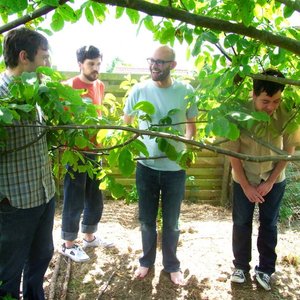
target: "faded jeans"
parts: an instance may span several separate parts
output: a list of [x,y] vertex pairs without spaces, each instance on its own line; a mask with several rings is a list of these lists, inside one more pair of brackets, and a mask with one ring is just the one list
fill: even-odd
[[[74,179],[68,172],[65,176],[64,183],[64,201],[62,217],[62,228],[61,237],[65,240],[72,241],[77,238],[79,230],[79,225],[82,212],[83,212],[83,216],[81,226],[81,231],[84,233],[93,233],[97,231],[98,224],[101,218],[103,210],[103,202],[102,193],[99,187],[101,181],[90,178],[87,172],[82,173],[76,172],[69,166],[67,166],[68,171],[72,172]],[[95,156],[88,154],[87,157],[94,160]]]
[[162,229],[162,248],[163,264],[165,272],[176,272],[180,270],[180,263],[176,254],[180,231],[178,227],[178,222],[180,211],[181,203],[184,197],[186,173],[182,170],[178,171],[159,171],[146,167],[138,162],[136,173],[136,182],[139,199],[139,220],[141,224],[142,243],[143,249],[143,255],[140,259],[140,265],[144,267],[149,267],[153,266],[156,258],[157,236],[156,226],[159,203],[160,196],[161,196],[162,218],[163,222]]

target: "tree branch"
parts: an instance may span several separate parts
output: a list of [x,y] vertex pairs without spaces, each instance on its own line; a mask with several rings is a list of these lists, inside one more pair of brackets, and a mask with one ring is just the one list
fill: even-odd
[[296,11],[300,12],[300,1],[298,0],[294,1],[290,0],[274,0],[281,3],[288,7],[289,7],[295,10]]
[[154,4],[143,0],[91,0],[95,2],[112,5],[114,6],[125,7],[140,11],[152,16],[158,16],[177,20],[196,26],[224,32],[229,32],[250,37],[260,41],[268,45],[274,45],[287,50],[300,56],[300,41],[282,36],[273,34],[267,31],[259,30],[252,26],[248,27],[240,23],[234,23],[220,19],[202,16],[177,9],[171,7]]
[[[0,34],[1,34],[17,27],[20,25],[24,24],[37,18],[47,14],[52,11],[56,9],[57,7],[50,6],[46,5],[48,6],[42,6],[44,7],[38,9],[31,13],[17,19],[0,27]],[[60,3],[60,5],[62,5],[71,0],[61,0]]]
[[282,84],[287,84],[296,86],[300,86],[300,80],[296,80],[285,78],[272,76],[259,74],[249,74],[250,77],[254,79],[263,80],[274,82]]
[[235,152],[218,147],[214,146],[213,144],[209,144],[204,141],[199,141],[189,140],[183,137],[177,135],[154,131],[137,129],[132,127],[112,125],[62,125],[58,126],[36,125],[14,125],[12,126],[3,126],[6,127],[40,127],[46,130],[58,130],[81,129],[97,129],[99,130],[104,129],[108,129],[126,131],[134,133],[140,135],[159,137],[174,140],[180,142],[199,148],[208,150],[217,153],[238,158],[242,160],[257,162],[272,161],[300,161],[300,155],[293,155],[285,154],[273,156],[251,156]]

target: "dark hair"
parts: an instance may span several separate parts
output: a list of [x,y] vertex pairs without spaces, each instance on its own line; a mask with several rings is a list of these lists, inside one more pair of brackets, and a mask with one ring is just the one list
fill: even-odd
[[38,49],[49,50],[49,45],[48,40],[41,34],[37,32],[24,27],[12,30],[8,32],[4,39],[3,48],[3,54],[6,67],[14,68],[14,67],[18,66],[19,60],[19,53],[24,50],[27,54],[27,58],[32,62],[33,62],[38,50]]
[[[254,79],[253,82],[253,90],[255,95],[258,96],[263,92],[267,92],[265,93],[269,96],[272,96],[279,91],[283,91],[285,87],[285,85],[280,83],[264,80],[258,79]],[[285,78],[283,74],[279,71],[274,69],[268,69],[263,72],[260,74],[271,76]]]
[[87,46],[84,46],[80,48],[76,51],[77,59],[78,62],[82,63],[87,59],[93,59],[98,58],[102,59],[102,55],[103,56],[99,49],[91,45]]

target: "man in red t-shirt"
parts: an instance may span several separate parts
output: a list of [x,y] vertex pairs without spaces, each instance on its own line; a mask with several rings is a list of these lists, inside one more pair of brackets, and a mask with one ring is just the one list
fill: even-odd
[[[89,257],[82,248],[102,246],[105,247],[112,247],[113,244],[105,241],[95,234],[97,227],[102,215],[103,209],[103,199],[101,191],[99,188],[100,182],[95,178],[90,178],[87,172],[84,173],[75,171],[69,166],[67,166],[68,172],[65,177],[64,182],[64,201],[62,219],[62,227],[61,238],[65,240],[59,252],[77,262],[89,261]],[[96,105],[101,105],[104,95],[104,84],[98,79],[100,67],[102,60],[102,55],[98,48],[91,46],[84,46],[77,50],[77,59],[80,70],[80,74],[73,78],[69,79],[66,83],[76,89],[83,89],[87,92],[81,95],[84,101],[89,101]],[[83,234],[83,247],[80,247],[75,241],[78,235],[80,218],[83,211],[83,218],[81,224],[81,230]],[[96,154],[84,154],[86,159],[96,161]],[[98,110],[99,118],[102,111]]]

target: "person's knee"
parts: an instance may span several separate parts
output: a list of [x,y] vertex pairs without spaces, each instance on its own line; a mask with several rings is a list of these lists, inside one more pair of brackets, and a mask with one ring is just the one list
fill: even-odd
[[156,231],[156,223],[154,222],[141,222],[140,228],[141,226],[141,231]]

